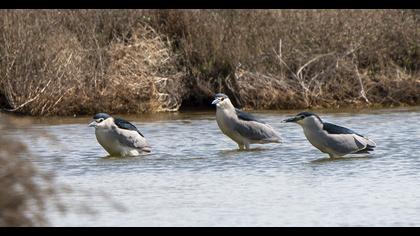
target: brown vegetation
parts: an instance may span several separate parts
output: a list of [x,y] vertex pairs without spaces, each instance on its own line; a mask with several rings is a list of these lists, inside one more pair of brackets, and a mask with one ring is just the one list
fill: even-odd
[[29,154],[24,144],[4,134],[11,129],[24,126],[25,124],[13,122],[3,116],[0,116],[0,210],[0,227],[9,226],[44,226],[48,223],[45,215],[46,207],[57,207],[62,213],[65,209],[57,197],[57,186],[54,180],[54,176],[48,172],[39,171],[29,158]]
[[[378,104],[383,105],[418,104],[420,100],[419,66],[420,62],[420,39],[419,14],[415,11],[389,10],[227,10],[218,11],[212,10],[203,11],[199,10],[183,11],[159,11],[156,18],[160,24],[156,27],[176,40],[184,59],[183,63],[193,78],[198,78],[194,87],[197,92],[190,94],[197,99],[214,91],[223,91],[234,97],[237,104],[249,108],[265,109],[282,108],[301,108],[321,106],[328,107]],[[196,89],[204,87],[197,84],[205,85],[204,92]]]
[[[116,10],[62,10],[58,11],[48,10],[14,10],[0,12],[0,19],[2,30],[0,42],[0,82],[1,86],[0,93],[5,100],[9,110],[32,115],[57,115],[90,114],[100,111],[127,113],[135,113],[151,111],[177,109],[183,92],[182,87],[171,84],[183,77],[175,69],[176,56],[172,52],[167,42],[151,28],[142,23],[142,11]],[[176,102],[168,101],[167,94],[175,94]]]
[[0,105],[5,109],[30,115],[56,115],[91,114],[100,111],[112,113],[132,113],[179,110],[180,106],[207,106],[214,92],[226,92],[238,106],[253,109],[274,109],[320,107],[395,105],[415,105],[420,103],[420,41],[419,12],[413,10],[142,10],[10,10],[0,12],[0,86]]

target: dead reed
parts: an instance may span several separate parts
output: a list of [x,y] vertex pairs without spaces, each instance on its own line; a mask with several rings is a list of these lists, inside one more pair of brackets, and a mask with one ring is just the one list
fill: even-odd
[[0,15],[0,104],[2,109],[24,114],[37,115],[59,115],[90,114],[100,111],[112,113],[135,113],[178,110],[181,106],[207,106],[214,92],[223,92],[233,97],[236,105],[251,109],[277,109],[319,107],[415,105],[420,103],[419,67],[420,63],[420,41],[419,12],[415,10],[2,10]]

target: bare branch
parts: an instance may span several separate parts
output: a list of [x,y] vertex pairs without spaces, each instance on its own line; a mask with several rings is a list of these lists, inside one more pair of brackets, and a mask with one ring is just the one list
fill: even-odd
[[330,52],[332,53],[322,54],[317,56],[306,63],[301,67],[300,68],[297,72],[296,75],[302,79],[301,77],[301,73],[303,69],[315,61],[322,57],[329,56],[329,55],[333,55],[334,53],[335,52]]
[[360,75],[357,65],[355,63],[355,71],[356,69],[357,78],[360,84],[361,88],[360,95],[361,93],[362,98],[365,98],[363,99],[367,102],[366,103],[370,104],[370,102],[366,96],[366,93],[364,87],[363,82]]
[[22,108],[28,104],[36,100],[45,90],[49,85],[52,80],[52,77],[47,83],[36,96],[28,100],[22,104],[12,109],[6,109],[4,110],[12,112],[18,110]]

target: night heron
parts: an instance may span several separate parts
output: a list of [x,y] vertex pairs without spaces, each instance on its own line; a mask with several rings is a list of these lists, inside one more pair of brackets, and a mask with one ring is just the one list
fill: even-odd
[[249,149],[250,143],[280,143],[281,141],[279,134],[269,125],[257,119],[252,115],[244,112],[234,107],[229,98],[224,94],[220,93],[215,95],[215,98],[212,104],[216,104],[217,109],[216,116],[217,123],[222,132],[237,143],[240,149]]
[[321,152],[328,153],[331,158],[343,156],[347,154],[355,154],[368,153],[373,150],[376,146],[375,142],[364,136],[344,127],[322,121],[319,116],[311,112],[302,112],[293,117],[285,120],[282,122],[293,122],[302,126],[305,135],[310,143],[321,151]]
[[137,156],[141,154],[151,152],[151,149],[147,141],[141,132],[131,123],[120,118],[115,118],[105,113],[98,113],[92,118],[94,119],[89,125],[89,127],[95,127],[95,134],[98,141],[101,146],[112,156]]

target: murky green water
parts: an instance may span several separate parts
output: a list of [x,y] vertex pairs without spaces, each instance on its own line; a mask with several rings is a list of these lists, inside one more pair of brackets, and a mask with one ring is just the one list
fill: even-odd
[[[282,134],[283,144],[253,145],[251,151],[237,151],[237,145],[221,133],[215,121],[214,112],[164,114],[157,116],[122,116],[134,123],[148,139],[153,148],[153,154],[144,157],[120,159],[103,158],[107,155],[97,142],[92,128],[86,127],[91,118],[46,119],[36,120],[32,127],[14,133],[30,146],[30,150],[37,155],[36,161],[42,167],[56,171],[59,180],[75,190],[70,193],[63,193],[62,197],[65,204],[76,209],[82,208],[76,206],[85,204],[98,212],[94,215],[85,214],[78,209],[63,216],[52,209],[49,213],[50,223],[55,226],[420,226],[420,108],[330,113],[324,112],[319,113],[324,120],[349,127],[373,139],[378,145],[374,154],[357,158],[345,158],[331,161],[307,142],[299,125],[281,123],[282,120],[296,112],[279,113],[273,112],[255,114],[270,124]],[[40,131],[46,131],[57,139],[35,138]],[[109,199],[125,207],[123,211],[109,204]],[[104,199],[102,192],[108,194]]]

